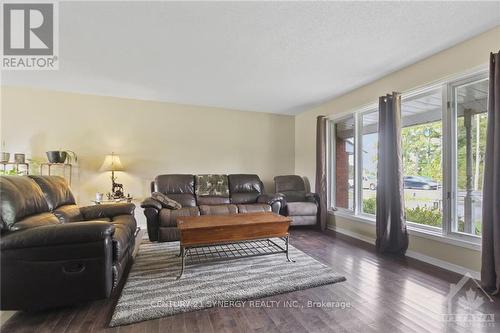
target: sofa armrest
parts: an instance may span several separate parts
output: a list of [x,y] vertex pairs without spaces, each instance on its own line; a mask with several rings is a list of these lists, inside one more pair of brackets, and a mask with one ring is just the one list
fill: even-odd
[[306,201],[311,202],[318,204],[319,204],[319,195],[316,193],[307,193],[306,196]]
[[[144,208],[144,213],[146,217],[147,225],[147,230],[150,241],[157,241],[159,238],[159,223],[160,225],[159,216],[159,212],[162,211],[155,208],[149,207]],[[165,209],[167,208],[162,208]]]
[[275,193],[273,194],[262,194],[257,198],[257,202],[260,203],[265,203],[271,205],[276,202],[283,202],[284,198],[285,197],[281,194],[279,193]]
[[143,208],[153,208],[158,210],[158,211],[162,209],[163,208],[161,203],[153,198],[151,197],[149,197],[142,201],[141,206]]
[[97,220],[105,218],[112,218],[119,215],[131,215],[134,213],[135,205],[131,203],[117,203],[115,204],[102,204],[91,206],[81,207],[80,210],[85,221],[86,220]]
[[115,228],[113,225],[104,221],[87,221],[85,222],[78,222],[74,223],[46,225],[8,233],[2,236],[0,244],[1,250],[49,246],[80,243],[86,243],[100,241],[110,237],[113,235]]
[[257,202],[260,203],[264,203],[270,205],[271,207],[272,212],[279,214],[279,213],[282,208],[286,204],[284,196],[280,193],[275,193],[273,194],[262,194],[257,198]]

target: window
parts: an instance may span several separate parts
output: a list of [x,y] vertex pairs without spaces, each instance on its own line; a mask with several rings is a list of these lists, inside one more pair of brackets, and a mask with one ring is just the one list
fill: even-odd
[[362,132],[361,143],[361,155],[362,153],[361,164],[362,175],[361,184],[361,212],[365,214],[375,215],[376,211],[376,199],[377,177],[378,149],[378,110],[371,110],[362,114],[361,119]]
[[[402,120],[402,146],[405,217],[411,228],[417,228],[423,232],[436,233],[478,244],[481,233],[482,193],[487,122],[488,84],[487,71],[484,69],[473,74],[461,75],[459,79],[444,81],[402,94],[401,112]],[[373,104],[346,116],[331,120],[330,132],[331,153],[330,178],[330,200],[332,205],[347,214],[365,217],[376,215],[377,164],[378,146],[378,104]]]
[[401,106],[402,120],[402,143],[404,198],[406,221],[441,228],[443,212],[442,199],[442,111],[442,89],[438,88],[402,100]]
[[456,195],[453,204],[453,220],[452,231],[475,235],[481,235],[482,206],[482,196],[484,161],[486,141],[488,90],[488,78],[473,78],[451,85],[454,122],[456,126],[455,160],[457,168],[454,188]]
[[335,206],[338,208],[342,208],[353,211],[354,207],[355,168],[354,161],[355,142],[354,127],[354,116],[349,117],[334,123],[334,127],[335,138],[334,142],[335,164],[335,191],[334,195],[335,201]]

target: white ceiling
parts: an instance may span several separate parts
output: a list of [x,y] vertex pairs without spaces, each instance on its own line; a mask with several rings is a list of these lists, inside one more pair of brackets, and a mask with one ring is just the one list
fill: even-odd
[[60,2],[59,14],[60,18],[60,69],[56,71],[3,71],[2,84],[30,86],[58,90],[245,110],[289,114],[295,114],[347,92],[494,27],[500,23],[500,2],[486,2],[238,2]]

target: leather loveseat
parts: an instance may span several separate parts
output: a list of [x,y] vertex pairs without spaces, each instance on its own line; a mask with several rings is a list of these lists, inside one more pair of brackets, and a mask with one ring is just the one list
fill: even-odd
[[72,304],[83,301],[107,298],[117,286],[131,257],[135,242],[136,223],[133,213],[135,206],[131,204],[117,204],[82,207],[76,206],[74,197],[64,179],[56,176],[0,176],[1,212],[1,236],[0,240],[1,256],[1,310],[33,310]]
[[318,220],[317,218],[319,203],[319,196],[315,193],[310,193],[306,192],[306,187],[303,178],[297,175],[287,175],[283,176],[277,176],[274,178],[275,186],[275,191],[284,197],[284,203],[281,210],[281,214],[292,218],[291,225],[316,225]]
[[[179,240],[179,233],[177,229],[177,218],[181,216],[214,215],[234,214],[256,212],[271,212],[279,213],[282,203],[282,197],[274,194],[263,194],[264,190],[263,183],[257,175],[251,174],[208,175],[174,174],[158,175],[151,184],[151,192],[160,192],[181,204],[182,208],[178,209],[171,209],[163,207],[160,203],[152,198],[147,198],[142,204],[147,220],[148,235],[150,240],[163,242]],[[210,187],[212,175],[220,182],[222,188],[212,192],[210,190],[202,192],[205,187]]]

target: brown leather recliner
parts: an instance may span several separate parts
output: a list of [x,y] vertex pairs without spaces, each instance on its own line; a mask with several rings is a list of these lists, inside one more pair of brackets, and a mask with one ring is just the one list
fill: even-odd
[[131,204],[117,204],[82,207],[75,206],[75,199],[63,178],[54,176],[0,176],[0,185],[1,207],[0,206],[1,228],[0,248],[1,256],[1,310],[33,310],[72,304],[83,301],[107,298],[118,284],[131,257],[135,242],[136,222],[133,214],[135,206]]
[[196,181],[207,175],[176,174],[158,175],[151,184],[151,192],[161,192],[182,205],[181,209],[171,209],[165,208],[157,201],[152,198],[145,199],[142,203],[147,220],[148,235],[150,240],[163,242],[179,240],[179,233],[177,227],[177,218],[181,216],[216,215],[257,212],[271,212],[279,213],[282,203],[282,196],[274,194],[263,194],[264,190],[263,183],[257,175],[247,174],[217,175],[221,177],[227,177],[228,195],[201,195],[196,190],[198,185]]
[[319,203],[319,199],[317,193],[307,193],[305,184],[302,177],[295,175],[287,175],[283,176],[277,176],[274,178],[275,186],[275,192],[281,194],[284,198],[284,203],[281,210],[281,214],[292,218],[291,225],[316,225],[318,220],[317,218]]

